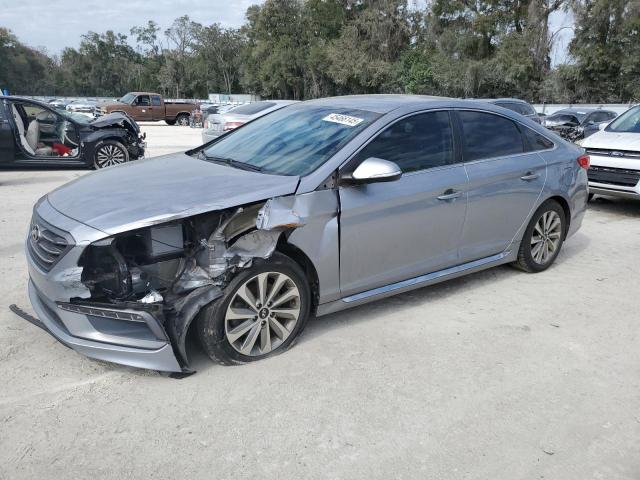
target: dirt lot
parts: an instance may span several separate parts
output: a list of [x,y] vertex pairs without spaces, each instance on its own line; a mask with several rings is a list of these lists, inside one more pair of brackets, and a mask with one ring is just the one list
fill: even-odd
[[[83,358],[7,310],[13,302],[30,310],[26,294],[27,271],[21,247],[34,201],[46,192],[85,172],[67,171],[0,172],[0,362],[0,479],[97,478],[178,478],[237,479],[241,478],[394,479],[640,479],[640,308],[640,202],[598,199],[592,204],[580,232],[566,243],[555,266],[545,273],[530,276],[505,266],[312,321],[297,346],[284,355],[243,367],[216,367],[195,351],[197,374],[178,381],[161,374],[99,362]],[[146,126],[151,156],[198,145],[200,130],[151,124]]]

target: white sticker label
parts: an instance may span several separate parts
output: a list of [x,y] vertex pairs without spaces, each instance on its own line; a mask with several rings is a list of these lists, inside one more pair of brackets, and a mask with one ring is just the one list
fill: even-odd
[[324,121],[336,123],[352,127],[356,126],[361,123],[364,119],[346,115],[335,113],[333,113],[321,119]]

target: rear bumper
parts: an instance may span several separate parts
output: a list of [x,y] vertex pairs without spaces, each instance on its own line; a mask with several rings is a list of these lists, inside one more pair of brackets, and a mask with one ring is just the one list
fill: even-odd
[[202,132],[202,139],[203,143],[206,143],[216,139],[220,137],[222,133],[212,131],[210,130],[206,130]]

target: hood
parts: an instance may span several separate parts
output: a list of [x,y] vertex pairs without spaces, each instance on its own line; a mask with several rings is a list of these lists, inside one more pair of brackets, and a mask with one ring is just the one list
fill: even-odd
[[278,176],[243,170],[194,158],[182,153],[178,153],[134,162],[90,173],[62,186],[48,194],[49,203],[61,213],[78,221],[112,235],[134,229],[187,217],[201,213],[229,208],[294,193],[298,184],[299,176]]
[[90,125],[96,128],[121,127],[126,128],[137,134],[140,130],[136,122],[130,116],[120,113],[111,113],[97,118],[89,123]]
[[593,134],[583,141],[582,147],[587,148],[593,148],[613,150],[623,150],[640,151],[640,133],[616,132],[610,132],[605,130],[601,130]]

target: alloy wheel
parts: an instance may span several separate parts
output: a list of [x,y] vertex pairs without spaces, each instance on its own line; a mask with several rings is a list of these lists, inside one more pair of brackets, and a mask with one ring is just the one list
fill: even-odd
[[543,213],[537,221],[531,236],[531,255],[534,261],[540,265],[544,265],[554,256],[558,249],[560,244],[562,233],[562,222],[560,217],[557,212],[550,210]]
[[288,275],[278,272],[264,272],[253,277],[239,286],[228,305],[225,315],[225,334],[230,345],[238,352],[247,356],[261,356],[275,350],[283,344],[291,334],[299,320],[301,308],[301,296],[295,282]]
[[188,126],[189,124],[189,118],[186,116],[181,116],[178,120],[179,125],[184,126]]
[[97,153],[96,158],[96,163],[99,168],[105,168],[111,166],[120,164],[125,163],[126,159],[125,153],[120,147],[111,144],[107,144],[100,147]]

